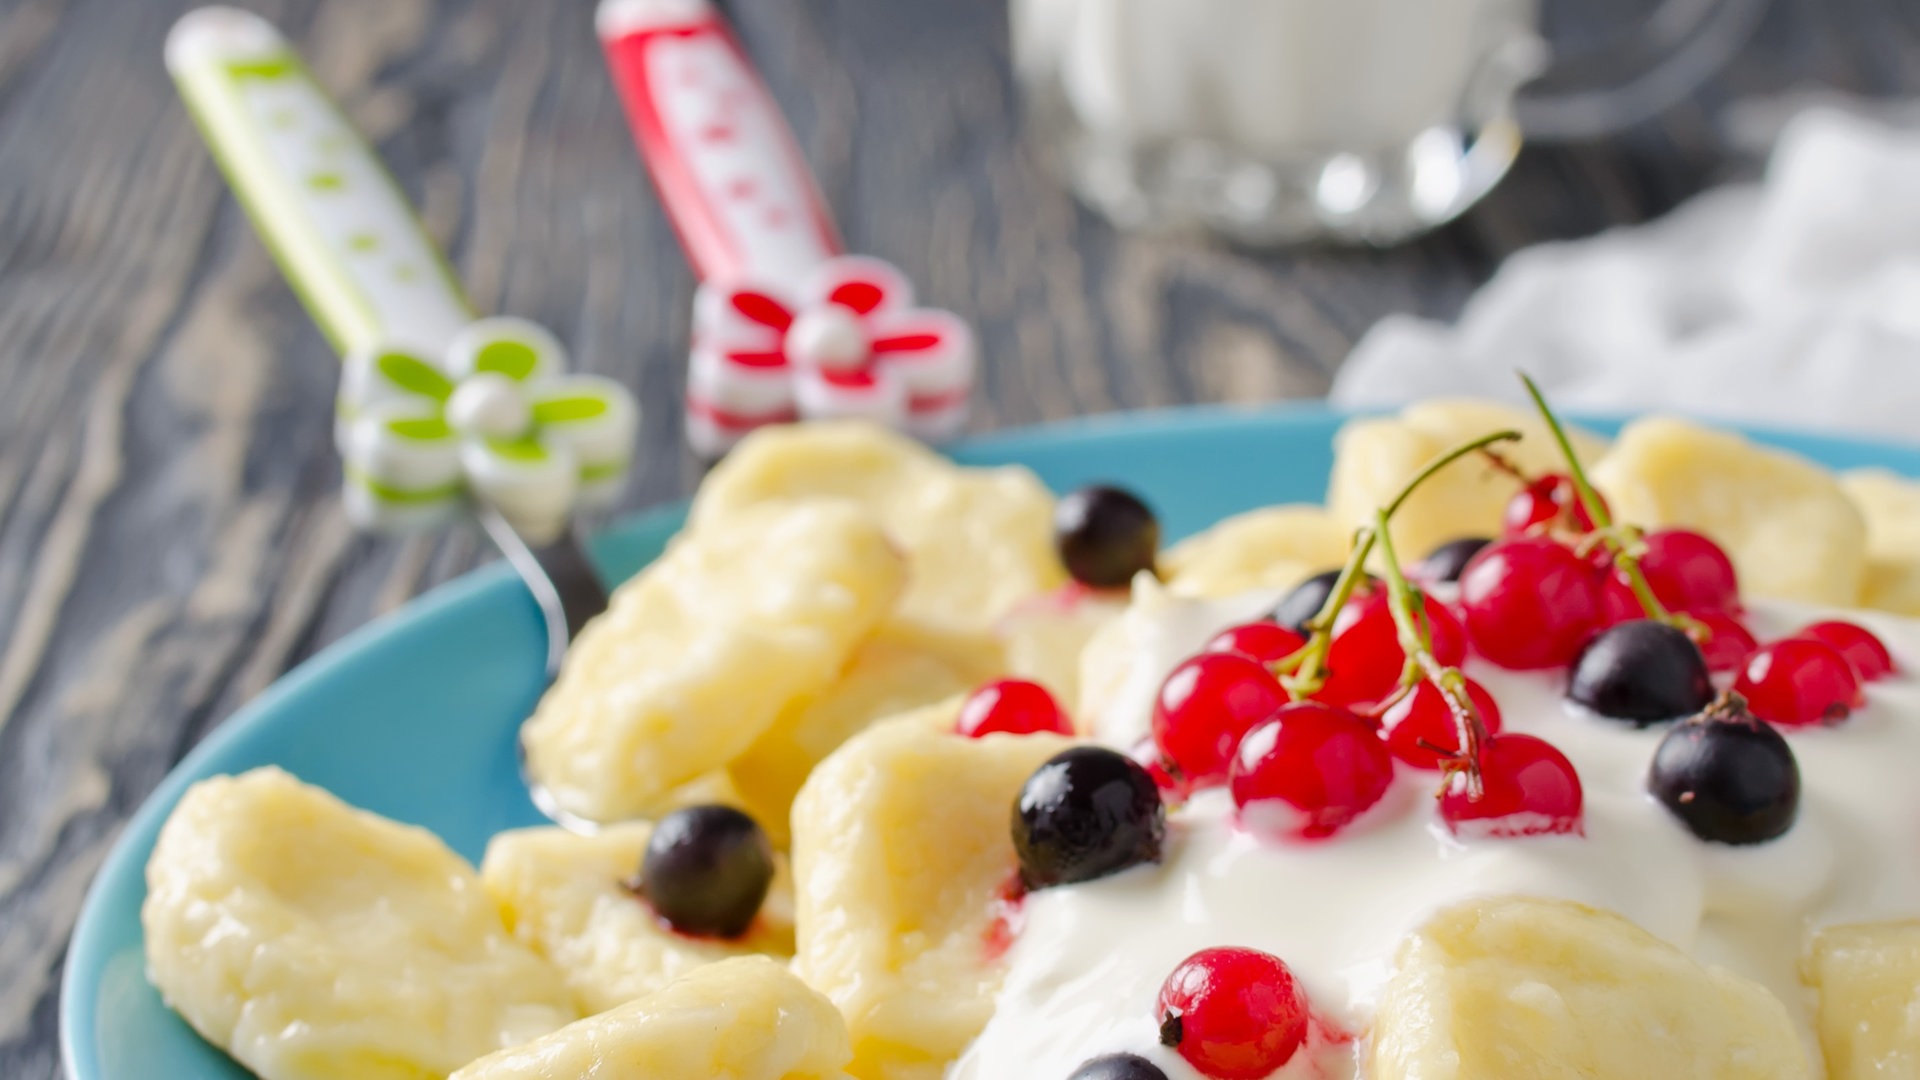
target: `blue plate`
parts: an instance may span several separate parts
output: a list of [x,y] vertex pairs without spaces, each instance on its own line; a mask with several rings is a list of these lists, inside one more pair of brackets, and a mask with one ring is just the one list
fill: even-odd
[[[518,780],[514,733],[543,688],[543,633],[532,601],[504,569],[495,565],[446,585],[352,635],[289,674],[230,720],[179,765],[140,809],[104,865],[81,912],[65,971],[59,1026],[63,1056],[71,1080],[245,1080],[250,1074],[201,1040],[164,1006],[145,978],[139,911],[144,895],[143,871],[162,821],[191,782],[273,763],[362,807],[434,830],[465,856],[476,860],[495,831],[542,821]],[[1227,515],[1269,503],[1321,500],[1340,416],[1311,406],[1256,412],[1198,409],[1090,420],[978,440],[956,451],[964,463],[1029,465],[1056,491],[1119,477],[1158,508],[1170,538],[1189,534]],[[678,506],[634,517],[596,540],[594,555],[609,580],[625,579],[658,554],[683,517]],[[1920,450],[1821,437],[1757,433],[1835,468],[1880,465],[1920,477]]]

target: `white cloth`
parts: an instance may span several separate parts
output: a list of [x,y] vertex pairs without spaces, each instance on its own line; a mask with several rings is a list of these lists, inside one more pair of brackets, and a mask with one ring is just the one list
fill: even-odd
[[1368,332],[1335,380],[1330,399],[1341,406],[1378,407],[1436,395],[1471,395],[1525,401],[1514,371],[1524,368],[1562,408],[1597,412],[1659,409],[1787,427],[1823,428],[1920,442],[1920,129],[1890,125],[1828,107],[1798,114],[1783,130],[1762,182],[1708,191],[1662,220],[1577,241],[1541,245],[1515,254],[1473,298],[1452,328],[1405,316],[1390,316]]

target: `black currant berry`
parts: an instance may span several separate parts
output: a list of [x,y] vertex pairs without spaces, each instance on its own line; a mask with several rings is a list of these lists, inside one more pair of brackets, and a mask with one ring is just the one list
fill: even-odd
[[1075,580],[1093,588],[1118,588],[1127,586],[1138,572],[1154,570],[1160,541],[1160,526],[1153,512],[1139,497],[1117,487],[1095,485],[1079,489],[1059,500],[1054,518],[1056,548],[1066,569]]
[[1165,811],[1156,785],[1143,767],[1120,753],[1094,745],[1068,749],[1046,762],[1027,780],[1012,809],[1012,833],[1025,886],[1035,889],[1094,880],[1160,858],[1165,834]]
[[[1307,633],[1307,623],[1319,614],[1334,590],[1342,571],[1335,569],[1316,574],[1297,585],[1279,603],[1270,617],[1272,621],[1301,633]],[[1371,586],[1377,580],[1368,574],[1360,588]]]
[[1750,845],[1770,841],[1788,832],[1796,819],[1801,781],[1795,757],[1786,739],[1770,725],[1752,716],[1739,696],[1732,695],[1670,731],[1657,748],[1648,777],[1648,790],[1700,840],[1731,845]]
[[1442,545],[1426,556],[1418,566],[1417,576],[1428,583],[1447,582],[1457,582],[1469,561],[1492,541],[1487,538],[1475,537],[1458,539]]
[[692,936],[737,938],[749,928],[768,893],[774,874],[773,850],[766,834],[751,817],[732,807],[709,805],[681,809],[661,819],[650,836],[635,889],[673,929]]
[[1133,1054],[1117,1053],[1092,1059],[1082,1065],[1070,1076],[1068,1080],[1168,1080],[1164,1071],[1146,1059]]
[[1573,665],[1567,697],[1601,716],[1642,726],[1693,716],[1713,701],[1714,691],[1705,659],[1697,645],[1679,628],[1653,620],[1630,620],[1604,630],[1588,644]]

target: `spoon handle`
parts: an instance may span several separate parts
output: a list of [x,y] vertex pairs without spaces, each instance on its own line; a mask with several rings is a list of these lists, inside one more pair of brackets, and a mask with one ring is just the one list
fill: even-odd
[[706,0],[604,0],[597,12],[598,32],[643,159],[654,179],[665,209],[702,281],[798,282],[844,250],[836,226],[786,119],[722,15]]
[[314,319],[341,355],[378,347],[397,347],[432,356],[441,355],[475,316],[448,266],[377,155],[324,92],[289,42],[266,19],[235,9],[210,6],[190,13],[177,22],[166,43],[166,62],[184,100],[244,209]]
[[265,19],[230,7],[192,11],[177,23],[167,42],[166,63],[212,152],[287,280],[344,359],[335,433],[345,473],[344,505],[357,526],[379,530],[416,527],[463,514],[476,515],[540,603],[548,625],[550,672],[587,619],[605,609],[607,597],[572,529],[575,511],[609,502],[621,491],[631,463],[639,412],[629,392],[608,378],[566,374],[566,351],[549,331],[521,319],[478,317],[433,241],[378,157],[321,88],[289,42]]

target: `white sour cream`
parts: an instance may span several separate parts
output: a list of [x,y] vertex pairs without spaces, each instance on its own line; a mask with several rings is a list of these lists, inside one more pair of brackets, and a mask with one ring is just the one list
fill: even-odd
[[[1554,743],[1575,762],[1585,789],[1585,836],[1459,841],[1440,826],[1431,800],[1439,775],[1403,767],[1392,791],[1365,819],[1328,841],[1286,844],[1259,841],[1234,827],[1231,800],[1221,791],[1206,792],[1172,814],[1164,863],[1094,882],[1030,895],[993,1020],[948,1077],[975,1080],[1013,1076],[1064,1080],[1089,1057],[1126,1050],[1152,1059],[1174,1080],[1203,1078],[1158,1041],[1153,1005],[1161,983],[1179,962],[1201,948],[1232,945],[1260,948],[1285,960],[1306,988],[1316,1015],[1356,1036],[1351,1042],[1317,1037],[1277,1077],[1292,1080],[1353,1078],[1375,997],[1388,976],[1398,942],[1439,908],[1475,897],[1516,894],[1573,900],[1618,912],[1682,950],[1770,986],[1810,1034],[1809,1002],[1796,971],[1809,932],[1822,926],[1920,915],[1920,680],[1902,673],[1869,686],[1867,707],[1838,728],[1787,732],[1803,773],[1800,818],[1787,836],[1766,845],[1736,848],[1698,842],[1644,791],[1645,773],[1665,728],[1643,730],[1593,717],[1563,701],[1564,673],[1512,673],[1473,661],[1465,670],[1493,692],[1508,730],[1534,733]],[[1219,630],[1271,608],[1271,594],[1216,601],[1177,600],[1148,585],[1087,655],[1085,700],[1101,741],[1125,749],[1148,734],[1154,692],[1168,671]],[[1902,672],[1920,671],[1920,623],[1875,614],[1846,612],[1886,641]],[[1749,612],[1752,629],[1765,642],[1828,614],[1763,603]]]

